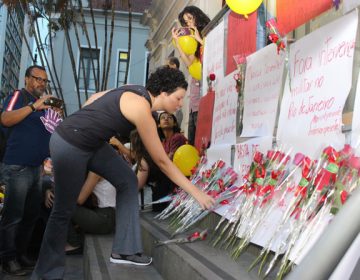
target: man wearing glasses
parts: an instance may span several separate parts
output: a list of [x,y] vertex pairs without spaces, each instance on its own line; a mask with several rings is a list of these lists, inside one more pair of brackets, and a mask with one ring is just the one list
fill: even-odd
[[51,95],[44,95],[49,81],[44,67],[34,65],[27,69],[25,75],[25,88],[15,91],[7,97],[3,107],[3,111],[0,116],[1,125],[6,129],[7,142],[1,171],[6,185],[4,206],[0,226],[0,254],[3,272],[12,275],[26,275],[34,266],[35,262],[28,259],[26,253],[31,234],[39,212],[42,198],[41,187],[41,164],[49,155],[49,145],[50,133],[45,127],[41,119],[45,114],[44,110],[50,107],[45,105],[44,101],[48,99]]

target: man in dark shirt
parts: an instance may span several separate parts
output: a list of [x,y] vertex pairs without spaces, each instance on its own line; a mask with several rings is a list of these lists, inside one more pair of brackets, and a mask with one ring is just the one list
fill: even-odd
[[50,108],[43,103],[51,95],[44,95],[49,81],[44,67],[32,66],[26,70],[25,79],[25,88],[14,92],[6,98],[1,116],[1,124],[9,133],[3,160],[2,173],[6,185],[4,206],[0,226],[0,254],[3,272],[12,275],[25,275],[28,269],[32,269],[35,263],[27,258],[26,253],[32,230],[39,213],[41,202],[41,166],[43,161],[49,154],[49,144],[50,134],[44,124],[45,109]]

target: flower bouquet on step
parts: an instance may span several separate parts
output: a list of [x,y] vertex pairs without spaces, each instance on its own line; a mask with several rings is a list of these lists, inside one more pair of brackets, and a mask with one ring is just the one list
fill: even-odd
[[[328,196],[333,190],[338,170],[338,166],[340,158],[338,152],[332,147],[328,147],[324,149],[314,173],[313,179],[306,189],[305,198],[299,206],[294,211],[295,218],[290,220],[290,231],[287,240],[287,245],[280,266],[277,277],[281,279],[287,272],[290,267],[289,264],[289,257],[301,235],[307,227],[313,228],[320,221],[319,217],[326,213],[326,206],[328,202]],[[266,275],[270,272],[271,266],[275,260],[275,258],[270,264],[265,274]]]
[[[282,185],[280,184],[284,179],[290,157],[279,149],[268,151],[265,160],[262,153],[256,152],[248,174],[244,178],[245,183],[237,193],[228,210],[222,218],[215,229],[219,234],[214,235],[218,238],[213,242],[214,247],[221,241],[223,246],[228,247],[235,244],[239,235],[243,238],[240,242],[240,244],[234,251],[234,257],[237,257],[241,252],[249,243],[257,228],[261,223],[273,200],[274,195],[278,196]],[[229,219],[220,231],[220,227],[225,221],[227,217]],[[227,231],[227,235],[224,239],[223,235]]]
[[[178,188],[176,193],[172,196],[171,203],[161,212],[157,215],[156,214],[155,219],[161,219],[159,220],[165,219],[172,215],[183,201],[190,197],[184,190]],[[198,162],[191,172],[192,174],[190,178],[191,182],[195,185],[197,185],[199,181],[203,180],[202,179],[201,175],[205,171],[207,162],[207,158],[206,155],[203,155]]]
[[[200,172],[193,177],[197,179],[192,181],[194,184],[205,192],[214,197],[216,202],[214,208],[221,203],[221,202],[230,198],[234,195],[233,184],[237,179],[237,174],[230,168],[225,168],[225,161],[219,160],[213,164],[211,168]],[[183,232],[199,221],[209,213],[209,210],[202,210],[198,203],[197,203],[193,197],[188,195],[177,199],[178,203],[172,210],[164,215],[158,216],[162,219],[166,218],[172,215],[172,219],[170,224],[174,229],[174,235]]]
[[[260,262],[259,274],[261,274],[264,265],[271,250],[275,250],[275,259],[286,250],[282,247],[286,245],[286,237],[289,233],[288,223],[291,216],[293,215],[294,211],[304,198],[305,190],[311,179],[312,170],[313,170],[316,163],[309,158],[299,153],[295,155],[293,162],[295,167],[289,173],[288,180],[285,180],[286,184],[286,190],[280,198],[279,200],[273,202],[277,204],[277,207],[281,209],[285,206],[285,209],[282,214],[275,230],[268,239],[259,255],[252,264],[249,269],[250,270]],[[293,187],[293,180],[296,180],[296,171],[300,168],[301,170],[301,178],[298,182],[297,187]],[[284,239],[284,242],[280,242],[279,239]],[[269,270],[272,268],[272,265]]]
[[[305,216],[308,220],[303,229],[301,236],[290,253],[291,255],[291,261],[288,261],[284,256],[283,261],[284,265],[280,268],[279,277],[283,277],[284,274],[288,272],[295,263],[298,263],[300,257],[303,253],[304,249],[319,230],[319,228],[324,221],[329,221],[333,215],[329,213],[336,214],[346,201],[349,194],[351,194],[359,185],[360,158],[354,155],[354,150],[349,145],[345,145],[345,147],[339,152],[338,163],[339,168],[337,173],[336,180],[329,183],[328,191],[321,190],[321,194],[314,211]],[[315,192],[324,187],[324,181],[316,183],[318,188]]]
[[286,154],[279,150],[274,151],[272,150],[267,153],[265,164],[265,175],[263,183],[257,185],[257,188],[249,198],[249,202],[240,220],[237,230],[235,234],[242,239],[235,246],[233,250],[233,257],[237,258],[249,244],[251,240],[269,212],[273,209],[275,204],[274,202],[277,197],[281,197],[285,189],[283,183],[290,159],[289,152]]
[[[278,242],[274,257],[270,262],[263,276],[267,276],[273,267],[280,253],[284,253],[277,276],[278,278],[282,278],[287,272],[290,267],[289,257],[293,250],[296,243],[304,231],[308,228],[308,232],[312,232],[328,211],[328,203],[334,189],[339,163],[342,159],[341,154],[331,147],[327,147],[323,151],[319,161],[312,163],[310,168],[303,168],[307,166],[306,158],[304,158],[302,177],[295,192],[294,196],[285,212],[278,228],[271,241],[275,239],[276,235],[281,228],[284,233],[281,242]],[[267,255],[270,249],[268,245],[266,253],[262,252],[261,254],[264,258],[260,267],[259,273],[261,273],[262,267],[265,261]]]
[[[226,168],[223,167],[215,173],[213,179],[209,184],[205,184],[202,189],[209,195],[215,199],[215,203],[213,209],[222,204],[225,203],[235,195],[237,188],[234,184],[237,179],[237,175],[235,171],[230,167]],[[182,212],[178,217],[178,222],[176,225],[174,235],[185,231],[192,226],[201,220],[212,211],[208,210],[203,210],[196,201],[189,207]],[[225,163],[221,161],[221,165]]]
[[[221,219],[215,229],[216,234],[213,235],[218,238],[214,239],[213,245],[216,246],[222,240],[222,245],[226,244],[230,244],[232,240],[233,234],[237,226],[241,216],[243,212],[244,206],[249,196],[254,191],[256,182],[261,181],[263,172],[262,173],[263,167],[262,168],[263,160],[263,154],[258,151],[254,153],[253,160],[250,166],[249,172],[244,176],[242,186],[238,190],[234,198],[231,202],[227,211]],[[224,234],[227,236],[224,239]],[[227,217],[228,221],[226,222]]]

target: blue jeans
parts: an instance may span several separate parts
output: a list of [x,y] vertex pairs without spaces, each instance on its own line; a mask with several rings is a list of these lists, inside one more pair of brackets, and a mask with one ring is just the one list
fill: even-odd
[[41,171],[40,167],[32,167],[16,165],[9,165],[3,164],[2,173],[4,177],[6,185],[4,205],[2,217],[0,223],[0,255],[4,263],[26,253],[30,238],[36,221],[38,217],[42,199],[41,188]]

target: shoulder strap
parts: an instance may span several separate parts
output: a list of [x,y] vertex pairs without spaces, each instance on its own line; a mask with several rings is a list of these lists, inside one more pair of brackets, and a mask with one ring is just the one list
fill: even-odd
[[[20,89],[22,90],[14,90],[16,91],[14,92],[19,91],[22,97],[23,105],[23,107],[27,105],[29,103],[29,99],[27,95],[24,91],[24,89]],[[6,131],[3,131],[5,138],[6,141],[10,136],[12,131],[12,127],[8,127],[10,128],[6,128]],[[0,112],[0,126],[5,127],[2,124],[1,117],[2,113],[4,110],[4,108],[2,108],[2,110]]]

